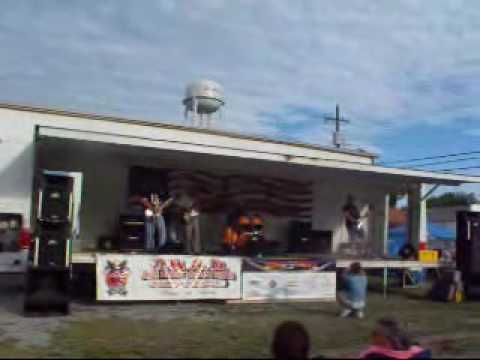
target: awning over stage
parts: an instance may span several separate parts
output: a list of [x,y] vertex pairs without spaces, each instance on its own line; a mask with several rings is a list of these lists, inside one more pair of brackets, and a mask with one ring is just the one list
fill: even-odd
[[335,176],[343,173],[369,177],[373,180],[382,180],[386,182],[419,183],[425,183],[457,186],[463,183],[480,183],[480,177],[467,176],[451,174],[384,167],[370,164],[317,157],[310,151],[299,151],[295,145],[291,144],[292,151],[282,147],[283,151],[272,147],[264,147],[269,143],[268,139],[261,143],[257,141],[243,146],[234,146],[217,141],[208,144],[204,142],[153,136],[148,136],[115,132],[110,129],[106,131],[92,131],[61,128],[46,126],[39,126],[37,136],[41,138],[50,138],[63,139],[142,147],[154,149],[171,150],[197,154],[206,154],[256,160],[261,160],[290,165],[302,165],[312,168],[320,168]]
[[[411,217],[410,236],[415,243],[423,240],[421,203],[423,198],[422,184],[455,185],[471,182],[480,182],[480,178],[440,173],[382,167],[372,164],[368,157],[357,154],[329,151],[319,147],[275,142],[271,140],[247,138],[232,134],[199,132],[195,129],[133,124],[97,123],[86,120],[71,128],[42,125],[37,127],[38,166],[44,168],[67,169],[74,168],[85,172],[85,191],[82,242],[74,251],[95,249],[97,239],[113,228],[122,205],[122,196],[128,192],[129,170],[130,166],[145,166],[155,168],[173,168],[208,171],[231,175],[247,175],[261,179],[274,176],[283,179],[307,183],[313,181],[311,219],[313,229],[332,231],[332,250],[336,251],[345,238],[342,220],[342,208],[347,194],[354,194],[361,207],[373,205],[375,210],[371,228],[372,243],[377,253],[384,253],[387,244],[388,206],[388,194],[398,192],[408,192]],[[271,227],[274,231],[271,238],[285,243],[287,222]],[[210,223],[216,226],[210,230],[216,234],[222,233],[223,219],[215,219]]]

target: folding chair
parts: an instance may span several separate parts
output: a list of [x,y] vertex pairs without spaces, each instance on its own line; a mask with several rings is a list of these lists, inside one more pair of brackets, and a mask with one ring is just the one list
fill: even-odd
[[420,269],[414,269],[410,268],[412,269],[405,269],[403,270],[402,279],[402,285],[404,289],[411,288],[416,288],[420,287],[421,282],[418,279],[414,274],[422,270]]

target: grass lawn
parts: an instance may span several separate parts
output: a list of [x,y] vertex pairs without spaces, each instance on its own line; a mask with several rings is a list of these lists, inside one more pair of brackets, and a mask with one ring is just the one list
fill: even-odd
[[[38,357],[73,357],[77,358],[92,357],[121,357],[125,358],[162,357],[172,358],[181,357],[220,357],[227,358],[268,357],[271,338],[274,329],[281,321],[293,319],[303,322],[310,332],[313,344],[312,355],[322,355],[332,357],[355,356],[368,342],[370,332],[376,319],[386,315],[396,315],[418,340],[435,340],[434,353],[436,357],[459,357],[480,356],[480,303],[446,304],[433,303],[420,297],[403,292],[401,296],[393,293],[386,301],[380,294],[371,294],[366,318],[362,320],[336,318],[336,304],[314,303],[267,304],[239,304],[235,305],[213,304],[188,305],[189,311],[175,311],[176,316],[166,316],[164,320],[133,319],[120,312],[104,318],[97,317],[78,319],[73,316],[65,319],[65,325],[52,333],[48,346],[27,346],[11,341],[0,342],[0,357],[6,358],[23,357],[31,358]],[[151,312],[171,311],[172,306],[166,307],[161,304],[151,304]]]

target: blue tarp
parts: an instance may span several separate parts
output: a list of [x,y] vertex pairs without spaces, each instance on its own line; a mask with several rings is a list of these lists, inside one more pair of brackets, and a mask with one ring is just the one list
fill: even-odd
[[[389,230],[388,254],[393,257],[398,256],[398,253],[402,246],[406,244],[407,238],[407,225],[402,225],[397,227],[396,227]],[[450,229],[446,227],[436,224],[432,223],[428,223],[427,228],[429,239],[427,240],[432,241],[440,240],[445,241],[456,241],[456,234],[455,230]]]

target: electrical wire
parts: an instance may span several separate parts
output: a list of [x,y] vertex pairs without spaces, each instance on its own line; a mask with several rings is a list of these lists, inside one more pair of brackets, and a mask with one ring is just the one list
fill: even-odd
[[468,167],[453,168],[447,169],[437,170],[435,171],[445,172],[461,170],[479,169],[480,169],[480,166],[470,166]]
[[384,163],[379,163],[383,165],[396,164],[402,164],[416,162],[428,160],[432,160],[436,159],[447,158],[456,156],[460,156],[476,154],[480,154],[480,151],[470,151],[468,152],[458,153],[441,155],[428,157],[403,160],[386,162]]
[[444,164],[461,162],[466,161],[476,160],[480,160],[480,157],[470,157],[468,158],[458,159],[442,161],[432,162],[423,164],[415,165],[413,166],[418,167],[431,166],[436,165],[440,165]]

